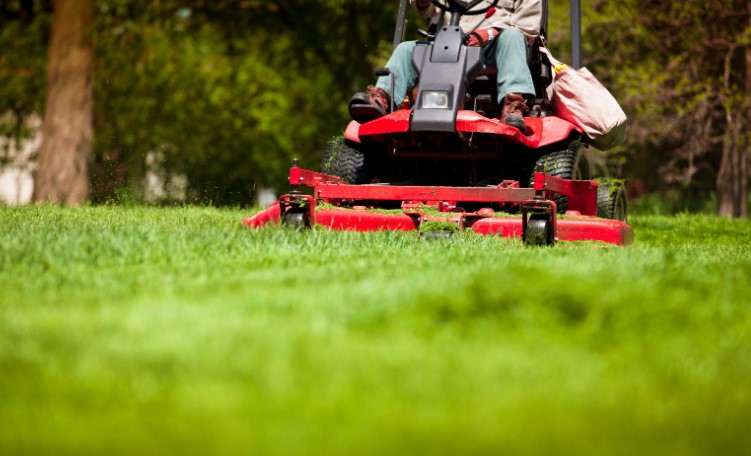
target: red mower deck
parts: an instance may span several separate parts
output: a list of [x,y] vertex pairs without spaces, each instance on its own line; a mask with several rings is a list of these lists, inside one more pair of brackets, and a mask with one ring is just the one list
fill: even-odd
[[[251,228],[259,228],[269,224],[287,224],[299,227],[320,226],[335,230],[366,231],[390,230],[395,231],[421,230],[426,222],[442,222],[456,225],[456,231],[470,230],[478,234],[520,238],[528,245],[553,245],[557,240],[572,241],[597,241],[622,246],[633,243],[633,230],[625,221],[596,218],[598,182],[589,180],[567,180],[548,175],[539,170],[534,174],[534,188],[521,188],[517,181],[505,181],[494,187],[463,187],[372,185],[351,185],[343,183],[338,177],[306,170],[293,166],[290,170],[290,183],[294,189],[264,211],[244,220],[244,224]],[[552,197],[556,194],[567,196],[569,209],[563,218],[556,216],[556,204]],[[497,214],[491,205],[518,205],[520,215]],[[379,211],[377,206],[384,202],[400,202],[401,210]],[[467,213],[462,207],[462,203],[487,203],[486,207]],[[297,189],[301,186],[312,188],[312,195],[303,194]]]

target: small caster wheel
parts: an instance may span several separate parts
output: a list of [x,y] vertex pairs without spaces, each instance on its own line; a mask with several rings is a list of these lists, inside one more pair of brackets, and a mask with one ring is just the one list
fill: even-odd
[[454,231],[429,231],[425,232],[419,232],[419,238],[423,239],[432,240],[449,239],[454,235]]
[[524,244],[531,246],[542,246],[553,245],[555,241],[553,234],[552,217],[546,214],[532,214],[529,217],[524,235]]
[[307,211],[298,209],[291,209],[284,214],[282,221],[282,225],[287,228],[295,230],[300,230],[310,227],[310,223]]

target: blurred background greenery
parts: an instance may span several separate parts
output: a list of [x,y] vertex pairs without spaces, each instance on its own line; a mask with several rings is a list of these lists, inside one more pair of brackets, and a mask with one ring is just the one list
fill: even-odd
[[[242,0],[164,0],[145,2],[130,0],[96,0],[95,9],[94,161],[90,170],[93,202],[143,200],[143,180],[156,171],[168,190],[154,200],[169,200],[177,195],[186,202],[216,204],[252,204],[262,188],[284,189],[290,158],[299,157],[302,165],[317,170],[326,140],[342,132],[348,121],[346,105],[350,96],[374,80],[373,69],[384,64],[390,52],[398,1],[375,0],[282,0],[273,2]],[[583,63],[613,92],[630,118],[629,143],[607,153],[591,151],[598,173],[629,178],[631,196],[667,195],[670,210],[700,210],[712,206],[730,173],[744,161],[747,175],[750,152],[748,133],[751,53],[749,49],[751,1],[731,0],[722,2],[629,0],[613,2],[582,0]],[[11,146],[31,137],[34,121],[44,113],[47,48],[51,31],[52,0],[1,0],[0,11],[0,135],[9,139],[0,154],[7,162]],[[560,60],[570,61],[568,1],[551,1],[549,47]],[[414,39],[421,20],[412,13],[406,39]]]

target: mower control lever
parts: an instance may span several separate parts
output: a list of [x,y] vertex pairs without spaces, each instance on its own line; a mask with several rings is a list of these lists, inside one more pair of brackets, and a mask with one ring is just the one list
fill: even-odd
[[417,29],[417,33],[420,35],[425,37],[429,39],[427,40],[433,40],[435,39],[435,35],[430,33],[427,31],[423,29]]

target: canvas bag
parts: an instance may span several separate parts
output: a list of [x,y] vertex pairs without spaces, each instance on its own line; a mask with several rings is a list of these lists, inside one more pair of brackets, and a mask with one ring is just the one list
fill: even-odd
[[540,52],[547,55],[553,68],[553,81],[547,90],[554,110],[557,116],[572,123],[581,129],[594,147],[604,151],[625,143],[627,117],[615,98],[585,67],[575,70],[555,59],[546,48],[540,46]]

